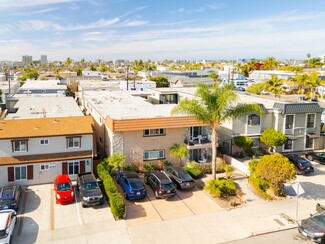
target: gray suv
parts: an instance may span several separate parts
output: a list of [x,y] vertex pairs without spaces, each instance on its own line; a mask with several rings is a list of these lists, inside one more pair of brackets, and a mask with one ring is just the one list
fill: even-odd
[[172,197],[176,195],[176,187],[172,181],[167,175],[162,172],[158,171],[154,171],[150,172],[146,172],[144,178],[145,183],[149,185],[152,189],[154,192],[156,198],[168,198]]
[[78,174],[77,183],[77,188],[79,192],[80,190],[80,196],[82,204],[82,207],[98,205],[103,203],[104,202],[103,195],[100,189],[96,179],[94,175],[91,173],[80,173],[82,174]]

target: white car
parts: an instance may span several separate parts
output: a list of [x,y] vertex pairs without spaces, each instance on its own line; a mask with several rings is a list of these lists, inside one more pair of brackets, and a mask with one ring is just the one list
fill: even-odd
[[4,210],[0,211],[0,243],[4,243],[9,244],[12,236],[17,219],[17,215],[15,210],[9,209],[8,210]]

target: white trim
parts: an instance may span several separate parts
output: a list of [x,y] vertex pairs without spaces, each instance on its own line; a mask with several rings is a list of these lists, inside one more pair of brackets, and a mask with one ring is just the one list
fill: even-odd
[[[307,128],[315,128],[316,122],[316,113],[306,113],[305,126],[307,132]],[[308,115],[314,115],[314,123],[313,127],[307,127],[308,119]]]
[[288,141],[288,139],[292,141],[292,148],[290,149],[285,149],[285,142],[282,147],[284,153],[285,152],[292,152],[294,148],[294,140],[292,139],[287,138]]
[[[49,164],[41,164],[40,167],[40,171],[49,171],[51,167],[50,166]],[[44,166],[44,169],[42,169],[42,166]]]
[[[47,138],[43,138],[45,139],[40,139],[39,142],[40,145],[44,146],[45,145],[49,145],[49,139]],[[44,142],[43,144],[41,143],[43,140]],[[47,140],[47,143],[45,143],[46,142]]]
[[[27,165],[20,165],[18,166],[14,166],[14,181],[27,181],[28,177],[28,174]],[[26,169],[26,178],[24,179],[16,179],[16,168],[20,168],[20,172],[22,167],[25,167]],[[21,175],[21,172],[20,173]]]

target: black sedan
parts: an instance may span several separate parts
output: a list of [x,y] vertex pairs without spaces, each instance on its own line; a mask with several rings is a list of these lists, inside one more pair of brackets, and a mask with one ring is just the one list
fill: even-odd
[[187,171],[180,167],[175,167],[169,166],[164,169],[164,173],[169,176],[178,189],[183,189],[194,188],[195,186],[195,182],[193,178],[189,175]]
[[301,221],[301,222],[298,226],[298,230],[301,234],[305,236],[311,240],[320,243],[325,243],[325,211],[323,211],[312,215],[308,218]]
[[325,164],[325,153],[323,152],[308,152],[310,153],[306,153],[306,155],[305,155],[307,159],[312,161],[313,160],[317,161],[322,164]]
[[311,163],[307,160],[295,154],[287,154],[289,155],[285,155],[289,160],[290,162],[294,164],[295,168],[296,168],[297,174],[306,174],[314,172],[314,169]]

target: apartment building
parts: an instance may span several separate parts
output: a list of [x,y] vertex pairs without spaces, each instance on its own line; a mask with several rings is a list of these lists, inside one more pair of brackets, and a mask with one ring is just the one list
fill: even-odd
[[[171,147],[175,144],[187,144],[190,150],[197,150],[190,155],[198,160],[204,161],[211,160],[211,142],[208,146],[208,132],[202,128],[206,126],[192,117],[184,116],[171,116],[171,109],[176,106],[176,103],[162,103],[150,96],[154,93],[158,97],[160,92],[167,94],[166,90],[155,89],[150,92],[128,91],[84,91],[82,99],[84,107],[94,119],[95,135],[99,144],[109,156],[116,152],[123,152],[127,157],[127,162],[133,162],[137,161],[141,163],[149,162],[164,161],[166,160],[175,164],[179,163],[178,159],[171,157],[169,152]],[[201,137],[199,137],[199,133],[202,133]]]
[[47,183],[51,183],[58,174],[68,174],[72,180],[76,180],[77,174],[81,172],[91,172],[93,168],[94,145],[93,144],[93,119],[89,116],[77,116],[75,117],[53,118],[25,119],[15,120],[4,120],[0,121],[0,185],[4,185],[9,182],[13,182],[25,185]]
[[290,101],[283,99],[276,99],[272,97],[268,98],[245,94],[239,94],[239,102],[254,103],[260,104],[264,111],[264,115],[250,114],[237,120],[227,121],[220,126],[219,131],[219,142],[222,146],[225,153],[230,154],[236,153],[238,150],[234,144],[233,138],[236,136],[248,136],[253,139],[255,148],[259,148],[261,146],[265,146],[260,141],[260,136],[266,128],[273,128],[282,132],[286,135],[287,139],[284,145],[276,148],[277,151],[282,153],[303,151],[308,150],[324,149],[324,140],[321,134],[321,115],[323,110],[317,102],[294,101]]

